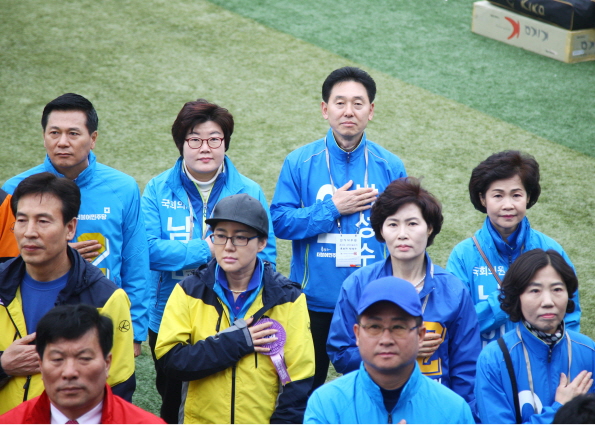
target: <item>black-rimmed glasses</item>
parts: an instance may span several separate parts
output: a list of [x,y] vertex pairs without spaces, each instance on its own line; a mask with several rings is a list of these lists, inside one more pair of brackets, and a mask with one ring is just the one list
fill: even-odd
[[201,148],[204,142],[207,142],[207,144],[210,148],[215,149],[220,147],[224,140],[224,138],[217,137],[213,137],[205,139],[200,138],[196,137],[192,137],[185,139],[191,149],[197,149]]
[[250,240],[254,239],[258,237],[258,235],[251,237],[240,235],[233,236],[229,237],[221,234],[211,234],[210,237],[211,240],[214,245],[226,245],[228,240],[230,240],[234,246],[247,246]]

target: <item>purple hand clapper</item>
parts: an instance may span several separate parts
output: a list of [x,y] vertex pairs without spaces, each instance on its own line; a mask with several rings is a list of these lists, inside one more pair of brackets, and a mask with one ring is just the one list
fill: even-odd
[[278,340],[262,345],[262,347],[271,349],[267,352],[261,353],[262,354],[270,356],[283,386],[291,381],[284,359],[284,353],[283,349],[286,341],[286,333],[282,325],[275,320],[268,318],[262,318],[254,325],[265,323],[272,323],[269,329],[276,329],[278,332],[270,336],[276,336]]

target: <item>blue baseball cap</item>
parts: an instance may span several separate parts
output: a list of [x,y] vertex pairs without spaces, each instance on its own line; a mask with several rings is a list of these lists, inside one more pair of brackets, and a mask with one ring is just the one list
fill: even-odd
[[417,317],[422,315],[422,310],[419,296],[413,285],[409,282],[402,279],[391,276],[378,279],[371,282],[363,289],[357,308],[357,314],[360,315],[373,304],[377,302],[384,301],[392,302],[412,316]]

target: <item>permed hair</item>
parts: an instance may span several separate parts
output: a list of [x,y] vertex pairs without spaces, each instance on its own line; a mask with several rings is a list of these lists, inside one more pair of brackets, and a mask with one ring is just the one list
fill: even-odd
[[520,296],[523,294],[537,272],[550,264],[561,277],[566,287],[569,299],[566,310],[567,313],[574,312],[575,306],[574,301],[570,299],[578,288],[578,281],[575,273],[572,268],[557,251],[550,249],[546,251],[539,248],[524,253],[517,258],[506,273],[502,283],[498,298],[500,302],[501,309],[508,314],[512,322],[518,322],[523,319]]
[[504,180],[519,176],[529,199],[527,209],[531,208],[537,201],[541,190],[539,182],[540,178],[539,169],[539,165],[533,156],[513,150],[508,150],[491,155],[477,166],[472,172],[469,184],[469,189],[470,199],[475,208],[482,213],[487,213],[486,207],[482,205],[481,199],[489,189],[492,183],[499,180]]
[[571,400],[560,407],[556,413],[552,424],[591,424],[595,423],[595,395],[591,393],[576,396]]
[[377,199],[371,208],[370,221],[375,234],[376,239],[381,242],[385,242],[381,232],[384,223],[387,218],[395,213],[403,206],[410,203],[417,205],[422,212],[422,216],[426,223],[432,230],[427,242],[428,247],[432,245],[435,237],[441,230],[443,222],[443,217],[440,202],[430,193],[421,187],[420,180],[414,177],[406,177],[391,182]]

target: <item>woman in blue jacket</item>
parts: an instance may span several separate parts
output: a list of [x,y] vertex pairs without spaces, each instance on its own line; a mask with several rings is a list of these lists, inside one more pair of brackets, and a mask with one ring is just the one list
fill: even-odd
[[[572,267],[572,263],[559,243],[532,228],[525,214],[537,201],[541,192],[540,183],[539,164],[532,156],[516,151],[504,151],[492,155],[482,162],[473,170],[469,183],[470,198],[475,209],[487,215],[482,228],[475,233],[474,237],[462,241],[453,249],[447,264],[447,270],[463,281],[469,288],[478,317],[482,342],[484,347],[491,341],[495,340],[514,327],[506,313],[501,310],[498,298],[501,280],[511,265],[522,253],[537,248],[557,250]],[[570,293],[576,305],[576,310],[565,319],[569,329],[579,332],[580,310],[577,293]]]
[[[172,126],[172,136],[180,155],[174,166],[149,181],[142,196],[141,201],[149,243],[150,263],[152,274],[152,293],[149,324],[149,343],[155,360],[155,345],[166,303],[175,285],[201,265],[212,259],[213,245],[207,237],[208,227],[205,222],[219,199],[235,194],[246,193],[260,201],[271,219],[267,202],[263,192],[258,184],[239,173],[226,154],[234,127],[233,117],[228,110],[203,99],[185,103]],[[156,363],[156,386],[162,398],[161,417],[169,423],[177,423],[182,381],[168,378]],[[272,225],[270,225],[268,242],[258,257],[272,264],[274,269],[276,258],[276,246]]]
[[575,273],[560,254],[554,250],[536,249],[523,254],[512,264],[503,281],[499,297],[502,308],[517,325],[496,342],[490,343],[481,353],[478,360],[475,391],[479,415],[483,423],[551,423],[558,409],[577,395],[594,392],[592,373],[595,369],[595,343],[590,338],[567,329],[564,319],[575,307],[569,295],[577,291],[578,283]]
[[412,177],[393,181],[378,198],[371,210],[371,223],[377,239],[381,242],[385,242],[390,255],[387,259],[359,269],[344,281],[334,313],[327,343],[327,351],[336,370],[341,373],[347,373],[358,369],[361,361],[352,326],[357,320],[356,308],[363,289],[370,282],[386,276],[395,276],[410,282],[418,292],[422,306],[424,324],[427,329],[426,337],[419,351],[417,360],[422,373],[446,386],[464,398],[474,410],[473,392],[476,362],[480,351],[479,328],[472,302],[466,287],[454,276],[432,262],[426,250],[440,231],[443,220],[440,202],[422,187],[418,180]]

